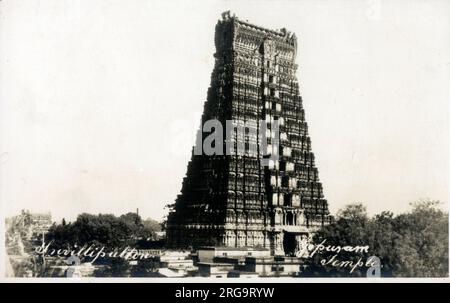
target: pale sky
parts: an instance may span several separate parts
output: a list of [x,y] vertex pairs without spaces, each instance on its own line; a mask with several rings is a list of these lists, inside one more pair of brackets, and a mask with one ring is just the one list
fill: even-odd
[[180,190],[209,84],[214,61],[214,27],[222,12],[229,9],[242,19],[273,29],[285,28],[296,33],[298,40],[298,76],[320,177],[332,212],[351,202],[363,202],[371,215],[388,209],[396,213],[410,210],[409,203],[421,198],[437,199],[449,203],[450,107],[450,1],[444,1],[202,1],[30,1],[2,0],[0,4],[0,195],[2,215],[11,216],[24,209],[41,212],[50,210],[55,220],[73,220],[80,212],[121,214],[139,209],[141,216],[159,219],[165,214],[164,205],[173,202]]

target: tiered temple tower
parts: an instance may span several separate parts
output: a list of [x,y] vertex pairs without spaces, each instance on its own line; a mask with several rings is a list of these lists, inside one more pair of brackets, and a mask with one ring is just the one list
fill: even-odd
[[[285,29],[276,31],[267,29],[242,21],[226,12],[216,26],[215,40],[216,50],[215,56],[216,60],[202,118],[202,126],[207,120],[216,119],[225,127],[227,121],[232,121],[233,129],[230,136],[215,144],[237,146],[230,153],[220,154],[193,153],[183,182],[181,191],[168,218],[167,227],[168,246],[175,247],[224,246],[233,247],[267,247],[275,254],[292,254],[316,230],[330,221],[327,201],[324,197],[315,162],[296,75],[297,38]],[[199,132],[196,148],[201,147],[209,133]],[[239,127],[244,127],[244,132],[238,133]]]

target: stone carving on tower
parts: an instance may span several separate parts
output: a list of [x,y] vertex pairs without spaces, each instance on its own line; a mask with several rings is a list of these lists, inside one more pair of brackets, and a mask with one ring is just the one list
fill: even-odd
[[181,189],[167,222],[167,235],[168,245],[175,248],[210,246],[249,247],[262,247],[270,249],[273,254],[293,254],[304,244],[304,240],[320,227],[330,222],[330,217],[315,161],[296,74],[297,37],[284,29],[276,31],[263,28],[240,20],[226,11],[216,25],[215,42],[216,50],[214,67],[202,117],[202,126],[209,120],[219,121],[224,128],[231,121],[232,129],[217,146],[232,146],[233,148],[221,154],[210,154],[193,152],[202,146],[210,133],[199,132],[197,144],[194,148]]

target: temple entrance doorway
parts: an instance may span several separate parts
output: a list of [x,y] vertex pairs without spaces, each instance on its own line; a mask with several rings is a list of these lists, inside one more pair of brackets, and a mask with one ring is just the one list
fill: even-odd
[[284,252],[286,256],[295,256],[297,245],[296,237],[295,233],[285,232],[284,231],[283,238],[283,244]]

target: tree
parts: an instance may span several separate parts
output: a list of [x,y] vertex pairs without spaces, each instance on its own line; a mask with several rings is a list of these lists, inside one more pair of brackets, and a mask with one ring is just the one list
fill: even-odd
[[[325,241],[324,246],[346,246],[367,245],[366,240],[366,233],[368,229],[369,221],[365,207],[360,204],[353,204],[347,206],[338,212],[336,220],[329,225],[325,226],[314,235],[313,241],[316,245]],[[311,258],[307,260],[307,270],[302,274],[306,276],[344,277],[353,276],[362,276],[363,272],[359,269],[350,274],[348,268],[344,268],[332,266],[325,266],[321,264],[321,260],[330,260],[336,252],[322,251],[321,253],[317,253]],[[349,252],[339,252],[339,259],[347,261],[357,262],[360,256]]]
[[413,203],[413,212],[406,214],[402,214],[397,217],[395,223],[395,228],[398,235],[396,244],[394,247],[394,255],[398,258],[393,269],[396,276],[409,277],[439,277],[448,276],[448,213],[444,213],[439,207],[441,203],[438,201],[425,200]]
[[[138,249],[151,245],[155,236],[155,230],[160,228],[158,222],[151,220],[147,220],[143,221],[139,215],[135,213],[128,213],[117,217],[110,214],[105,214],[93,215],[84,213],[79,215],[75,222],[66,223],[64,219],[61,224],[53,224],[46,236],[46,243],[53,241],[51,248],[57,249],[62,248],[70,248],[94,245],[98,249],[104,246],[106,251],[121,250],[128,246]],[[154,263],[150,261],[140,261],[137,266],[130,265],[128,261],[121,258],[105,258],[96,260],[96,264],[102,265],[94,274],[98,276],[128,276],[131,274],[141,276],[150,275],[154,275]]]
[[75,222],[57,225],[55,223],[50,229],[46,236],[46,242],[54,240],[54,246],[59,248],[64,247],[78,245],[78,246],[89,245],[105,246],[111,248],[118,248],[132,245],[139,239],[151,235],[151,231],[146,230],[141,218],[136,213],[129,213],[119,217],[109,214],[105,214],[93,215],[84,213],[79,215]]
[[143,223],[145,227],[154,232],[158,232],[162,230],[162,228],[161,223],[157,221],[150,218],[149,218],[145,220],[144,219]]
[[[383,212],[371,218],[368,217],[365,208],[360,204],[349,205],[337,213],[337,219],[331,224],[320,229],[313,238],[313,242],[317,244],[325,240],[328,245],[350,246],[363,245],[369,245],[369,253],[364,255],[352,253],[339,253],[339,259],[355,262],[360,257],[367,258],[374,255],[381,259],[381,276],[424,277],[441,277],[448,276],[448,213],[444,213],[439,207],[440,203],[436,201],[425,200],[413,203],[413,208],[411,212],[395,216],[390,212]],[[352,273],[346,268],[323,266],[319,261],[331,258],[334,252],[325,252],[315,255],[307,261],[308,268],[303,274],[309,276],[347,276],[354,277],[366,275],[367,267],[362,267]]]

